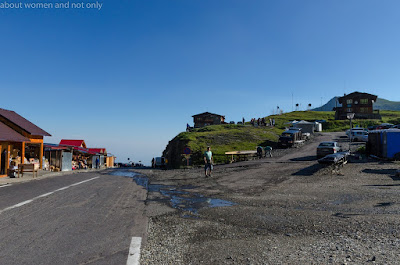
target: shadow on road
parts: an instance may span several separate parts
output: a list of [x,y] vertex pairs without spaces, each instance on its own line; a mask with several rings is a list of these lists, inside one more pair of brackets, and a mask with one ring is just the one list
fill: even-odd
[[398,177],[395,177],[397,169],[365,169],[361,171],[364,173],[375,174],[394,175],[392,177],[393,180],[400,180]]
[[306,157],[301,157],[290,159],[292,161],[312,161],[316,160],[316,156],[304,156]]
[[310,176],[314,174],[319,170],[325,166],[318,164],[314,164],[314,165],[304,168],[300,170],[295,173],[294,173],[291,175],[298,176]]

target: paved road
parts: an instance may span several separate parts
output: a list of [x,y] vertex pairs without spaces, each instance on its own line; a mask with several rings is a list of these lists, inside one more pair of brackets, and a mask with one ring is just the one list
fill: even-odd
[[129,178],[107,175],[103,172],[74,174],[0,187],[0,264],[126,264],[132,237],[144,237],[147,229],[147,220],[144,214],[146,191],[143,187],[137,185]]

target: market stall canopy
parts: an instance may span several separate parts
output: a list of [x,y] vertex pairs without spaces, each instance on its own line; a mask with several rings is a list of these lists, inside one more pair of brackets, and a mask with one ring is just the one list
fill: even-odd
[[8,110],[0,108],[0,116],[12,123],[23,129],[25,131],[32,135],[43,136],[51,136],[50,134],[45,131],[13,111]]
[[31,141],[27,138],[18,133],[6,125],[1,122],[0,123],[0,141],[15,142],[29,142]]
[[89,151],[93,153],[107,154],[106,149],[107,148],[89,148]]
[[84,140],[80,140],[66,139],[62,139],[59,144],[62,145],[72,146],[77,147],[81,147],[86,149],[86,145]]
[[46,143],[44,144],[44,148],[46,151],[51,150],[72,150],[73,148],[74,147],[61,146],[56,144],[52,144]]

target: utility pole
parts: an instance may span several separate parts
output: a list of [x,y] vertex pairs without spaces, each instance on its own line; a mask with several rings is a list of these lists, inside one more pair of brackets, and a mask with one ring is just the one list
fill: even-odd
[[293,111],[293,91],[292,93],[292,113]]

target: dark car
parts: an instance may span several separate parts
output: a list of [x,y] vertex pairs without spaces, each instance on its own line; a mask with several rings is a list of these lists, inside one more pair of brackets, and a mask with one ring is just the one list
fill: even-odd
[[341,151],[341,149],[337,142],[333,142],[333,141],[331,142],[321,142],[317,148],[317,158],[320,158],[330,154],[334,154]]
[[292,128],[288,130],[283,132],[281,136],[279,137],[278,142],[278,146],[281,147],[290,147],[294,146],[299,143],[302,139],[302,135],[301,130],[296,128],[297,129],[294,129]]

